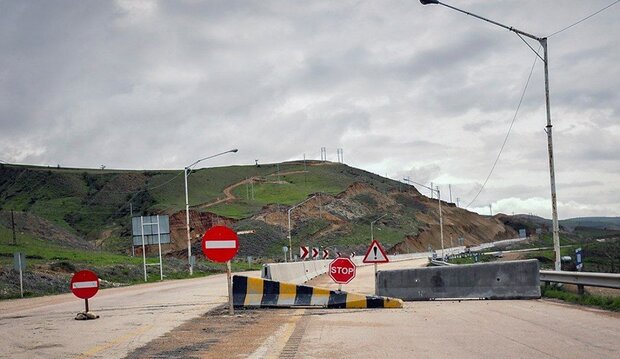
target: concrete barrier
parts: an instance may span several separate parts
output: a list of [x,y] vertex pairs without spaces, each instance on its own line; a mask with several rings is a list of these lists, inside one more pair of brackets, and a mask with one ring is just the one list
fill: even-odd
[[235,275],[233,279],[233,302],[235,307],[255,308],[259,307],[310,307],[333,308],[402,308],[403,302],[399,299],[337,291],[321,288],[250,277]]
[[526,260],[522,261],[513,261],[467,265],[462,265],[382,271],[378,271],[376,283],[376,295],[395,297],[410,301],[449,298],[519,299],[540,298],[539,264],[537,260]]
[[303,283],[317,276],[327,272],[329,264],[332,260],[317,260],[313,261],[306,261],[282,263],[276,263],[264,264],[261,276],[261,278],[298,284]]

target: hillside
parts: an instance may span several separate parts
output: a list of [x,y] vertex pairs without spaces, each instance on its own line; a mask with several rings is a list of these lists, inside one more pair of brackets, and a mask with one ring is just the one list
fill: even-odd
[[[291,212],[292,238],[294,247],[300,244],[327,247],[345,252],[362,251],[369,241],[371,221],[387,213],[375,226],[374,236],[382,241],[393,252],[425,251],[429,244],[440,249],[437,202],[422,195],[411,186],[341,164],[309,161],[253,166],[237,166],[194,170],[189,177],[190,219],[195,250],[199,251],[200,235],[213,224],[227,224],[238,230],[253,230],[255,233],[242,236],[241,256],[280,257],[283,246],[288,244],[288,208],[311,197],[316,197]],[[183,171],[131,171],[71,169],[0,165],[0,202],[3,212],[0,225],[8,228],[8,211],[13,209],[18,226],[33,236],[58,244],[64,243],[128,253],[130,249],[130,214],[170,214],[172,243],[164,249],[181,257],[186,247]],[[515,232],[495,219],[486,218],[443,202],[445,247],[462,235],[467,245],[516,236]]]

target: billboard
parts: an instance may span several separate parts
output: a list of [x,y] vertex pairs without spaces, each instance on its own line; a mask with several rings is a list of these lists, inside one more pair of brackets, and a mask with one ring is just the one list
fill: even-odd
[[169,215],[157,215],[155,216],[142,216],[132,217],[132,229],[133,245],[138,246],[142,245],[142,236],[144,233],[144,245],[157,245],[159,234],[161,237],[161,243],[163,244],[170,243],[170,236]]

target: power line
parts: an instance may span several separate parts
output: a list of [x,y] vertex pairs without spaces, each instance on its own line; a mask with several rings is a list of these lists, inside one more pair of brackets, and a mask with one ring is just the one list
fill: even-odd
[[547,38],[551,37],[562,32],[567,30],[585,21],[609,8],[614,5],[620,2],[620,0],[617,0],[612,3],[599,10],[572,24],[547,36]]
[[540,46],[537,51],[536,50],[537,55],[532,66],[522,93],[516,110],[508,130],[507,133],[496,158],[489,173],[480,189],[476,195],[465,207],[468,208],[473,204],[480,194],[485,187],[493,172],[499,160],[510,134],[517,117],[520,108],[522,103],[532,75],[535,65],[538,60],[538,53]]

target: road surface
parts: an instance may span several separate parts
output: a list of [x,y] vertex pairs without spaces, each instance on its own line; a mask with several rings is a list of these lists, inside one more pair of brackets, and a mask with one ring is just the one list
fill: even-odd
[[[71,295],[0,302],[0,344],[3,348],[3,356],[14,358],[56,358],[83,357],[116,358],[128,355],[132,358],[170,357],[259,358],[481,358],[620,358],[620,314],[559,303],[547,300],[459,301],[406,302],[403,309],[293,309],[240,311],[234,316],[228,316],[225,310],[206,312],[225,302],[226,285],[223,275],[105,290],[91,300],[91,309],[101,315],[100,319],[89,321],[76,321],[72,318],[84,303]],[[374,266],[358,267],[357,277],[342,289],[370,294],[374,292]],[[380,270],[424,265],[423,259],[379,265]],[[326,274],[313,280],[311,284],[336,288]]]
[[[90,310],[101,316],[97,320],[79,321],[74,319],[77,312],[84,310],[84,301],[70,294],[6,301],[0,302],[0,357],[15,358],[119,358],[189,320],[198,316],[227,301],[226,275],[214,275],[195,279],[177,280],[119,288],[100,290],[97,295],[89,300]],[[247,272],[246,274],[258,276],[260,272]]]

